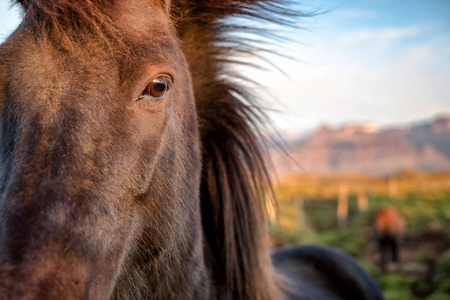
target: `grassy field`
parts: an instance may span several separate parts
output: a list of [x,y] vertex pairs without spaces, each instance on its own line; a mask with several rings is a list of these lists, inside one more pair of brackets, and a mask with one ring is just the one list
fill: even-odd
[[[450,300],[450,252],[445,250],[450,247],[450,172],[444,172],[431,174],[409,171],[389,177],[377,177],[353,175],[307,176],[291,176],[281,179],[275,188],[278,200],[278,209],[269,227],[274,246],[279,247],[295,243],[321,243],[339,247],[356,258],[378,280],[388,300],[407,300],[411,299]],[[401,243],[401,263],[400,268],[383,275],[377,267],[378,257],[372,224],[374,210],[386,205],[393,206],[404,216],[407,223],[407,232]],[[347,199],[348,203],[346,220],[339,222],[337,215],[338,197]],[[367,207],[361,205],[367,200]]]

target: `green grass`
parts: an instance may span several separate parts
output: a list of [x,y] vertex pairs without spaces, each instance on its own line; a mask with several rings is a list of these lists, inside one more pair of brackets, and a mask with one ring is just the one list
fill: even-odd
[[[338,201],[311,201],[305,200],[302,212],[295,211],[293,199],[301,197],[301,191],[290,189],[285,198],[279,198],[280,208],[279,218],[284,222],[280,224],[288,224],[289,229],[282,226],[273,226],[269,227],[272,238],[277,240],[276,245],[281,246],[290,244],[310,242],[319,243],[335,246],[345,251],[361,261],[362,265],[378,280],[387,300],[407,300],[411,299],[438,300],[450,300],[450,252],[443,255],[439,261],[437,268],[436,275],[431,284],[426,284],[422,287],[420,282],[414,282],[414,278],[399,273],[382,275],[377,266],[361,260],[364,250],[373,239],[373,233],[371,225],[373,212],[378,208],[387,205],[395,206],[405,218],[407,223],[407,235],[414,235],[430,228],[450,228],[450,191],[412,192],[405,194],[401,198],[391,199],[386,196],[379,196],[373,195],[369,197],[369,210],[365,212],[358,212],[355,195],[349,197],[349,214],[347,226],[342,228],[337,228],[336,207]],[[425,291],[423,298],[414,298],[413,289]],[[298,217],[303,215],[304,219],[299,221]],[[297,228],[298,224],[302,224],[302,228]]]
[[379,283],[384,293],[386,300],[415,300],[411,291],[412,280],[407,276],[400,274],[389,274],[381,277],[380,276]]

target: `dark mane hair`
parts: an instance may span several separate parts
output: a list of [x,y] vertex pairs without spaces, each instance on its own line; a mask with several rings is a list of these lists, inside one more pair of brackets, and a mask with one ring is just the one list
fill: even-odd
[[225,292],[231,299],[280,299],[279,290],[273,279],[267,244],[267,239],[263,224],[263,214],[266,208],[265,200],[270,202],[272,189],[264,156],[260,129],[266,119],[265,115],[258,102],[258,98],[244,85],[237,84],[232,78],[241,78],[230,70],[229,64],[237,62],[230,58],[235,48],[244,50],[246,54],[257,53],[264,45],[255,44],[245,37],[233,38],[229,32],[255,32],[262,35],[276,38],[276,35],[259,29],[226,21],[226,17],[237,16],[287,25],[293,25],[292,18],[300,15],[286,11],[286,1],[273,1],[255,0],[233,1],[216,0],[210,1],[179,0],[173,2],[173,12],[179,32],[183,49],[188,61],[194,84],[194,91],[198,110],[203,151],[203,171],[201,191],[201,201],[203,225],[210,250],[217,264],[215,278],[218,282],[226,282]]

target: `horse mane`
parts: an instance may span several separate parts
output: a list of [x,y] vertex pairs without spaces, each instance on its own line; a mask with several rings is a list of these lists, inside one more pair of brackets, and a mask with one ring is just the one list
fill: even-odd
[[271,22],[281,25],[294,25],[291,21],[300,14],[286,11],[286,0],[215,0],[207,1],[185,0],[175,0],[172,4],[172,13],[178,29],[184,54],[186,55],[192,76],[199,120],[203,155],[203,169],[201,189],[201,203],[203,227],[213,260],[214,279],[223,289],[217,294],[224,294],[226,299],[282,299],[278,285],[275,281],[270,261],[267,235],[264,228],[263,217],[267,202],[274,198],[266,195],[273,194],[263,151],[261,129],[266,117],[258,102],[258,98],[252,92],[248,85],[236,82],[234,78],[243,78],[228,67],[231,64],[240,62],[231,58],[237,48],[246,54],[257,54],[265,46],[256,44],[253,40],[242,35],[236,38],[229,32],[248,33],[277,38],[271,33],[246,24],[241,26],[227,20],[229,16],[234,16]]

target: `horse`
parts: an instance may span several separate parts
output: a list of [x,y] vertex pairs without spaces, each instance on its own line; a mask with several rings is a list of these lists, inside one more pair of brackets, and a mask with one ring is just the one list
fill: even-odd
[[351,258],[336,250],[318,246],[294,246],[271,254],[263,220],[266,194],[270,192],[270,183],[262,146],[260,126],[263,112],[249,89],[237,82],[240,77],[229,68],[231,54],[241,51],[251,55],[253,42],[243,36],[237,38],[229,33],[247,31],[267,36],[262,29],[254,29],[247,21],[241,25],[228,21],[232,15],[286,24],[291,17],[300,15],[286,9],[282,0],[78,0],[14,0],[23,10],[23,22],[0,47],[1,170],[0,175],[0,299],[258,299],[383,299],[377,285]]
[[399,252],[398,241],[405,232],[405,220],[396,208],[389,206],[378,209],[375,213],[374,217],[375,219],[374,223],[378,244],[379,256],[379,263],[380,269],[384,272],[386,272],[386,267],[389,260],[388,257],[391,256],[391,260],[394,264],[399,262]]

